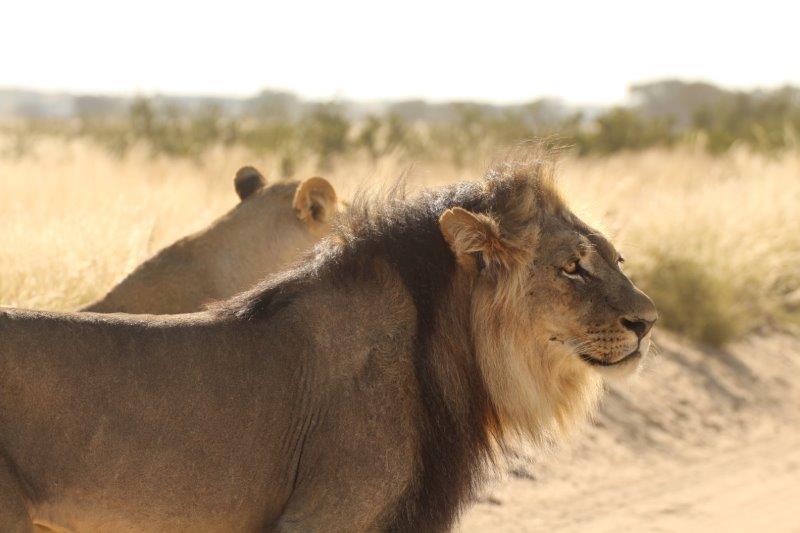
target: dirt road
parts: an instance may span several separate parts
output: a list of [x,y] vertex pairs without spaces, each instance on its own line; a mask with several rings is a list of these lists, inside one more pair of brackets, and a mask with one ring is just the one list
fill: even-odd
[[459,527],[463,531],[667,532],[714,531],[737,532],[800,532],[800,341],[790,336],[754,339],[722,354],[695,349],[670,338],[662,339],[662,357],[648,374],[626,389],[612,391],[595,427],[588,430],[570,450],[511,468],[511,474],[466,514]]
[[707,456],[680,462],[665,461],[608,468],[604,476],[597,472],[584,485],[579,480],[585,477],[577,473],[573,484],[557,481],[540,483],[530,480],[513,478],[494,491],[489,501],[480,502],[462,521],[462,531],[552,531],[631,532],[655,531],[800,532],[800,434],[777,434],[725,450],[715,450]]

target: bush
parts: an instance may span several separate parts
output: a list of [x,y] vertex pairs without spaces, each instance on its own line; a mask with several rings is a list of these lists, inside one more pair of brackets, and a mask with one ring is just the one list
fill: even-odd
[[[673,79],[632,87],[635,104],[603,110],[571,110],[557,102],[540,100],[520,105],[497,106],[474,102],[431,104],[419,101],[398,103],[360,119],[352,119],[351,108],[334,102],[322,103],[305,102],[290,93],[266,91],[252,99],[240,101],[218,100],[182,102],[181,98],[137,98],[132,101],[109,98],[84,97],[77,99],[73,119],[37,119],[30,115],[21,128],[28,137],[34,132],[68,136],[76,134],[92,138],[120,157],[135,143],[147,144],[155,155],[196,158],[215,144],[240,144],[260,155],[290,153],[292,158],[315,158],[321,170],[329,170],[336,157],[362,152],[374,162],[392,152],[417,158],[445,160],[460,168],[478,164],[499,150],[536,138],[557,138],[576,147],[579,154],[603,154],[671,146],[680,142],[703,146],[711,153],[721,153],[742,144],[756,151],[771,153],[797,147],[800,136],[800,89],[788,87],[767,91],[735,92],[700,83],[688,84]],[[20,135],[17,152],[25,153],[27,138]]]
[[673,125],[671,119],[653,118],[645,118],[632,109],[622,108],[615,108],[596,118],[596,130],[587,134],[580,134],[576,140],[581,153],[594,153],[608,154],[624,150],[638,150],[654,146],[669,146],[674,143],[675,137],[672,132]]
[[718,276],[705,265],[687,257],[657,252],[650,257],[649,266],[635,274],[636,283],[654,300],[660,315],[660,325],[685,335],[695,340],[712,345],[720,346],[746,332],[754,324],[747,318],[748,314],[742,303],[741,295],[730,281]]
[[349,147],[348,137],[350,129],[350,123],[336,104],[324,104],[319,106],[304,119],[302,126],[302,144],[318,156],[318,165],[321,170],[330,170],[332,166],[332,157],[346,153]]

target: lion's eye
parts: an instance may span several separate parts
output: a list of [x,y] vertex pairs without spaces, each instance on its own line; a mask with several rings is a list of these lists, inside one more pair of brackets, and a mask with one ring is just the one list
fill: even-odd
[[624,262],[625,264],[625,259],[624,257],[620,255],[617,260],[617,264],[621,266]]
[[572,260],[562,267],[562,271],[566,274],[573,275],[577,273],[579,266],[579,260]]

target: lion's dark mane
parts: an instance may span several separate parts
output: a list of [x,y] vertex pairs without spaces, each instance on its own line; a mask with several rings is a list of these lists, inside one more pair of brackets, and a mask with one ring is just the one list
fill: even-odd
[[379,528],[394,531],[436,531],[449,529],[464,506],[472,498],[484,464],[491,455],[491,427],[497,416],[478,367],[472,344],[466,337],[457,353],[451,355],[459,360],[458,375],[450,377],[465,383],[468,394],[466,415],[456,413],[445,397],[434,367],[437,363],[433,353],[438,324],[437,317],[441,305],[452,285],[457,263],[439,228],[439,218],[446,209],[457,206],[478,213],[490,213],[501,222],[501,228],[514,228],[530,223],[530,217],[522,220],[512,207],[523,190],[541,186],[540,173],[514,167],[478,183],[464,183],[426,192],[409,201],[401,191],[395,190],[379,203],[368,197],[358,198],[331,236],[325,240],[301,263],[292,270],[273,277],[254,289],[223,304],[219,310],[241,320],[263,320],[284,308],[307,286],[321,279],[334,283],[349,284],[374,276],[376,258],[396,272],[411,295],[416,309],[416,331],[414,361],[416,383],[423,409],[416,430],[420,438],[415,478],[407,487],[402,498],[383,512]]

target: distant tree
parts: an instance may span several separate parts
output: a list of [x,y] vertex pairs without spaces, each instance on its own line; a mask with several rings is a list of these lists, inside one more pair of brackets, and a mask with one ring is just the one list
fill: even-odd
[[685,127],[689,126],[695,113],[701,109],[732,101],[736,94],[708,83],[698,82],[686,82],[679,80],[662,80],[653,82],[631,85],[630,92],[633,99],[633,108],[647,117],[671,117],[677,127]]
[[410,138],[410,132],[405,120],[395,113],[390,113],[386,118],[386,134],[384,143],[383,156],[400,146],[407,145]]
[[610,153],[627,149],[632,150],[645,148],[657,145],[669,145],[675,140],[672,131],[672,123],[671,119],[647,118],[642,116],[632,109],[617,107],[596,118],[596,129],[592,134],[580,136],[583,152],[593,152]]
[[356,144],[366,150],[370,158],[375,161],[382,155],[382,151],[379,146],[379,136],[382,124],[381,119],[374,115],[367,116],[356,140]]
[[737,142],[743,142],[758,150],[769,151],[784,148],[789,145],[795,145],[800,132],[800,88],[784,87],[776,90],[747,93],[737,93],[733,99],[718,102],[697,110],[693,117],[692,128],[702,133],[706,140],[708,149],[714,153],[725,151]]
[[303,129],[303,139],[308,147],[318,156],[320,170],[330,170],[332,166],[332,157],[345,153],[349,146],[348,137],[351,125],[344,115],[340,106],[335,103],[319,104],[304,120]]
[[427,121],[431,119],[432,115],[431,111],[432,105],[423,100],[407,100],[393,103],[389,109],[389,114],[398,116],[403,120],[408,122],[423,121]]
[[301,115],[303,106],[298,96],[290,92],[264,90],[256,96],[247,101],[244,108],[246,114],[254,118],[261,120],[279,121],[284,122],[296,120]]
[[141,97],[137,97],[130,106],[129,117],[131,129],[135,135],[139,136],[148,137],[152,135],[155,129],[155,112],[151,103],[147,98]]
[[73,102],[73,111],[77,118],[82,119],[101,119],[118,118],[125,115],[126,107],[121,99],[115,97],[97,96],[76,96]]

